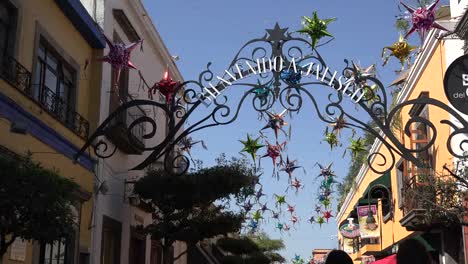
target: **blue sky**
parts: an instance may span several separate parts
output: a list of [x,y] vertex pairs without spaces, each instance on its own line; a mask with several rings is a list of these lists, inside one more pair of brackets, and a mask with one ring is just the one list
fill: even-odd
[[[395,16],[399,13],[397,0],[355,0],[351,1],[335,0],[246,0],[226,1],[204,0],[180,0],[162,1],[144,0],[147,10],[171,53],[180,57],[177,64],[185,80],[197,79],[200,72],[204,70],[208,62],[213,62],[212,68],[215,73],[222,73],[241,46],[250,39],[263,36],[266,28],[273,28],[275,22],[294,31],[300,29],[301,15],[311,16],[313,10],[317,10],[320,18],[336,17],[337,21],[329,25],[329,30],[335,36],[335,40],[318,50],[332,69],[340,70],[344,67],[343,59],[355,60],[365,67],[371,64],[377,64],[377,75],[386,86],[396,77],[394,70],[399,69],[399,64],[392,61],[385,67],[381,67],[382,62],[381,57],[382,47],[392,44],[398,39],[399,34],[394,28]],[[319,120],[313,110],[306,105],[292,120],[287,120],[292,126],[293,135],[288,145],[287,154],[305,168],[306,174],[301,169],[296,174],[306,186],[296,196],[292,191],[288,195],[288,202],[295,205],[300,222],[289,234],[276,232],[273,221],[263,223],[261,227],[273,237],[282,237],[288,247],[283,253],[289,260],[297,253],[308,259],[313,248],[337,248],[337,240],[331,237],[337,234],[336,224],[333,220],[321,227],[309,224],[307,220],[313,212],[318,188],[316,177],[318,170],[316,163],[326,164],[333,162],[339,181],[345,176],[350,160],[348,155],[343,158],[343,148],[331,152],[328,145],[321,142],[326,125]],[[260,120],[247,103],[243,108],[237,121],[230,125],[204,130],[192,136],[197,139],[204,139],[208,147],[208,151],[195,147],[192,154],[198,158],[204,160],[206,165],[212,164],[215,157],[224,152],[229,156],[238,156],[242,147],[238,140],[245,139],[247,132],[258,136],[258,130],[264,126],[265,122]],[[286,175],[279,181],[271,177],[271,164],[265,159],[262,163],[265,170],[262,180],[266,193],[271,197],[275,193],[284,193],[287,186]],[[234,96],[241,94],[238,90],[225,92]],[[410,39],[413,44],[419,44],[416,36]],[[347,111],[357,111],[350,104]],[[345,134],[341,137],[344,142],[349,137]],[[317,94],[324,95],[323,86]],[[336,205],[333,205],[333,214],[336,215]],[[326,100],[322,95],[318,101]],[[268,203],[273,207],[273,199]],[[200,108],[201,114],[205,109]],[[268,135],[273,138],[271,131]]]

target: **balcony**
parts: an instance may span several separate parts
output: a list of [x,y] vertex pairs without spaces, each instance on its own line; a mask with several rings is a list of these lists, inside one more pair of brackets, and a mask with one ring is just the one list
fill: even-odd
[[13,58],[9,56],[2,58],[0,62],[0,77],[21,92],[69,129],[82,139],[86,139],[89,134],[89,122],[79,114],[75,112],[73,107],[67,104],[61,97],[56,94],[46,86],[42,86],[39,93],[34,94],[31,84],[31,73],[23,66]]
[[[423,231],[438,223],[433,222],[428,223],[427,218],[427,209],[431,201],[436,201],[436,196],[434,188],[426,179],[421,179],[421,177],[416,175],[411,177],[405,182],[403,190],[403,217],[399,223],[409,231]],[[422,197],[417,194],[424,194],[424,197]]]
[[[137,124],[130,131],[129,126],[136,120],[146,114],[140,107],[134,107],[129,109],[125,112],[123,112],[116,116],[111,122],[110,128],[107,136],[119,149],[127,154],[141,154],[145,146],[144,143],[145,128],[144,123]],[[132,100],[132,98],[127,94],[127,100]]]

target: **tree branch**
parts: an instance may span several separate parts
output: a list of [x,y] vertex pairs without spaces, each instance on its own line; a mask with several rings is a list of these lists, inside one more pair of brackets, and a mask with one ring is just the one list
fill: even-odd
[[468,186],[468,181],[467,181],[463,178],[459,176],[451,170],[448,168],[446,164],[444,164],[443,167],[444,171],[445,170],[453,177],[464,184],[466,186]]

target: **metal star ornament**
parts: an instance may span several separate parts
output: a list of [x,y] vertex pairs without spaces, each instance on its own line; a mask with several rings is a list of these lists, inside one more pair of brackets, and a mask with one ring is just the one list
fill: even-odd
[[426,7],[427,6],[416,8],[408,5],[402,2],[400,2],[402,6],[406,8],[411,15],[412,28],[406,33],[405,38],[406,38],[413,33],[417,31],[421,39],[421,42],[423,42],[428,31],[433,28],[448,31],[448,30],[437,22],[435,16],[435,9],[440,0],[436,0],[435,2]]
[[261,130],[262,131],[269,128],[273,129],[275,134],[276,140],[278,139],[278,130],[284,131],[283,132],[286,136],[287,134],[282,128],[287,124],[284,119],[284,115],[285,115],[287,111],[286,109],[279,113],[279,114],[272,112],[266,111],[266,115],[267,114],[269,119],[268,122]]
[[[394,57],[398,59],[399,60],[401,65],[401,69],[397,72],[400,72],[404,70],[405,64],[405,62],[409,68],[411,66],[410,57],[411,59],[411,54],[414,50],[418,49],[416,48],[418,47],[409,45],[409,43],[404,39],[402,35],[400,35],[400,39],[391,46],[387,46],[383,48],[382,53],[382,58],[384,61],[382,66],[385,66],[388,62],[390,57]],[[391,54],[387,55],[386,56],[387,50],[389,50]]]
[[319,216],[318,218],[317,216],[317,221],[316,221],[320,226],[321,227],[323,223],[324,225],[325,221],[323,217]]
[[323,19],[319,19],[316,11],[314,11],[312,17],[303,16],[302,24],[303,28],[297,32],[308,35],[311,40],[311,45],[314,50],[319,40],[325,37],[329,37],[333,38],[333,35],[327,31],[327,28],[330,23],[336,20],[336,18]]
[[281,205],[286,203],[285,197],[287,196],[283,195],[280,195],[274,194],[274,195],[276,199],[276,205],[279,206],[277,205],[281,206]]
[[103,35],[109,47],[109,51],[107,55],[101,58],[101,60],[110,64],[116,71],[116,75],[114,76],[113,85],[117,87],[120,77],[121,71],[125,69],[130,68],[136,69],[135,65],[130,61],[130,57],[131,53],[143,40],[139,40],[126,46],[124,43],[114,43],[107,38],[107,37],[104,33]]
[[367,151],[366,146],[366,145],[363,139],[359,138],[357,139],[351,139],[350,142],[350,146],[347,148],[351,151],[352,159],[355,160],[359,153],[361,153]]
[[281,171],[285,171],[288,175],[290,180],[292,178],[292,174],[294,171],[296,169],[302,167],[296,165],[297,161],[297,160],[290,161],[289,158],[290,157],[287,157],[286,162],[280,170]]
[[268,36],[266,40],[272,42],[278,42],[286,38],[285,35],[286,31],[287,33],[288,28],[280,28],[279,24],[277,23],[276,23],[274,28],[272,29],[266,29]]
[[331,211],[326,211],[324,212],[323,213],[323,218],[326,219],[326,220],[328,224],[329,219],[334,216],[332,215]]
[[313,216],[311,216],[308,221],[309,221],[310,224],[312,224],[316,222],[315,217]]
[[259,138],[255,139],[252,139],[248,133],[247,136],[247,140],[244,141],[240,140],[240,141],[244,146],[244,147],[241,151],[241,152],[245,152],[251,155],[252,158],[255,163],[256,158],[256,154],[259,149],[265,146],[263,145],[262,145],[258,142],[259,140]]
[[263,217],[260,210],[258,210],[254,212],[251,217],[254,221],[259,222],[259,220],[263,219]]
[[173,80],[170,75],[169,70],[166,70],[162,79],[151,87],[148,92],[149,97],[152,101],[153,97],[153,93],[154,94],[158,91],[165,97],[167,105],[168,104],[170,104],[175,96],[175,92],[179,87],[180,83],[178,82],[173,81]]

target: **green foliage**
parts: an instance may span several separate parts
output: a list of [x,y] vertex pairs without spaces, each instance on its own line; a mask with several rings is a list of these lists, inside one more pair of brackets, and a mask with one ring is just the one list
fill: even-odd
[[0,259],[10,244],[17,238],[21,238],[27,240],[36,240],[49,243],[62,238],[69,238],[74,234],[76,226],[75,216],[71,207],[77,200],[77,195],[79,188],[77,184],[70,180],[60,176],[54,171],[43,168],[40,164],[33,162],[30,157],[22,158],[0,156]]
[[270,239],[266,233],[259,233],[258,235],[249,237],[258,245],[258,246],[261,251],[266,252],[271,252],[278,251],[284,249],[285,246],[283,240],[279,239]]
[[247,236],[239,238],[223,238],[217,241],[217,246],[223,250],[231,254],[222,259],[222,264],[253,263],[264,264],[279,262],[283,263],[286,259],[276,252],[284,248],[284,242],[280,239],[270,239],[266,233],[259,233],[261,234]]
[[245,219],[243,214],[232,212],[225,205],[229,204],[231,199],[240,197],[255,185],[258,180],[251,164],[245,159],[234,159],[228,160],[222,155],[217,161],[217,165],[209,168],[203,168],[197,171],[193,171],[181,176],[177,176],[162,170],[149,171],[146,176],[140,179],[134,186],[134,192],[144,201],[152,205],[154,222],[146,227],[139,227],[145,232],[151,234],[153,239],[164,239],[163,247],[169,247],[174,241],[184,241],[190,245],[205,239],[238,231]]
[[236,255],[251,254],[259,251],[260,250],[257,244],[249,238],[248,237],[236,238],[224,237],[226,238],[222,238],[217,241],[217,246],[221,248],[223,250],[231,253]]

